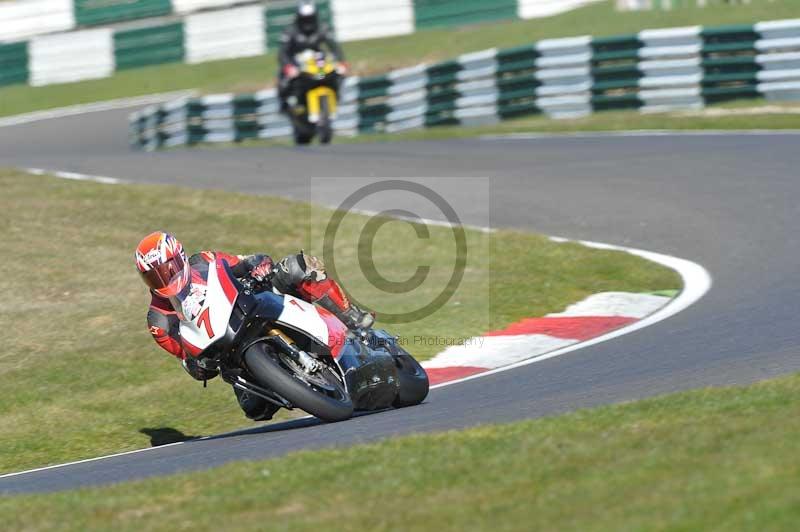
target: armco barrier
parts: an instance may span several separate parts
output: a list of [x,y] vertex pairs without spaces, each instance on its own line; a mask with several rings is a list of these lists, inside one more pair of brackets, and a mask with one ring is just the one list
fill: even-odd
[[113,36],[110,29],[96,29],[34,37],[29,44],[30,85],[36,86],[107,77],[114,71]]
[[233,6],[233,5],[246,3],[246,1],[240,0],[170,0],[175,13],[180,14],[194,12],[202,10],[217,9]]
[[[318,4],[325,20],[334,27],[342,41],[413,33],[417,28],[448,27],[486,21],[549,16],[601,0],[371,0],[320,0]],[[249,5],[259,5],[267,8],[266,28],[269,46],[275,45],[282,29],[291,19],[297,0],[7,0],[0,3],[0,42],[7,42],[50,33],[171,15],[183,15],[200,11],[221,10]],[[332,10],[337,14],[335,24],[330,14]]]
[[73,0],[76,25],[81,26],[94,26],[136,19],[168,15],[172,13],[172,3],[168,0]]
[[0,2],[0,42],[8,42],[26,38],[36,35],[70,30],[76,27],[72,0],[17,0],[12,2]]
[[482,0],[414,0],[414,13],[417,28],[442,27],[449,27],[488,21],[510,19],[516,17],[517,11],[517,0],[496,0],[489,2]]
[[[342,88],[340,113],[334,125],[339,134],[390,132],[433,126],[482,124],[519,116],[541,113],[557,118],[581,116],[601,110],[636,109],[648,112],[702,107],[706,103],[759,96],[774,99],[800,99],[800,19],[759,23],[753,26],[699,27],[647,30],[635,35],[602,38],[582,37],[546,40],[512,49],[490,50],[464,55],[452,61],[403,69],[381,76],[348,79]],[[254,94],[205,96],[151,107],[131,116],[130,129],[132,145],[146,149],[202,142],[238,141],[250,138],[277,138],[292,134],[287,119],[280,114],[274,90]]]
[[344,42],[350,41],[410,34],[415,31],[414,22],[414,3],[410,0],[373,0],[367,3],[360,0],[331,0],[331,6],[333,22],[338,39]]
[[6,45],[0,44],[0,85],[16,83],[26,83],[29,77],[28,68],[28,42],[21,42]]
[[[113,30],[113,49],[104,61],[116,66],[108,72],[167,62],[196,62],[260,55],[277,46],[283,31],[293,20],[297,0],[272,0],[268,2],[247,0],[25,0],[38,7],[34,11],[17,2],[0,3],[0,43],[6,36],[12,39],[39,32],[36,22],[42,21],[41,33],[50,33],[80,26],[90,26],[176,12],[186,16],[174,22],[141,22],[127,28]],[[318,0],[318,7],[322,17],[335,31],[339,40],[345,42],[365,39],[412,34],[419,28],[451,26],[519,17],[526,18],[557,14],[598,0],[498,0],[491,2],[475,0]],[[29,56],[32,63],[25,68],[32,72],[48,71],[48,76],[36,76],[37,84],[85,79],[67,71],[75,61],[65,61],[61,67],[66,72],[54,73],[59,67],[46,52]],[[0,75],[0,85],[25,81],[10,75]],[[83,69],[87,76],[96,77],[95,70]],[[72,37],[62,37],[75,46]],[[204,9],[217,10],[192,13]],[[93,34],[77,33],[77,37]],[[3,12],[10,16],[4,21]]]
[[527,19],[551,16],[566,12],[592,3],[596,3],[603,0],[518,0],[517,12],[517,16],[522,19]]
[[228,10],[194,14],[187,17],[184,23],[186,63],[198,63],[204,61],[261,55],[266,51],[266,35],[263,24],[263,11],[261,6],[248,6]]
[[184,46],[184,25],[178,23],[114,32],[114,55],[116,70],[121,70],[156,64],[176,62],[182,61],[185,55]]
[[0,42],[5,42],[28,38],[38,35],[117,23],[140,19],[185,14],[202,10],[219,9],[247,3],[264,3],[257,0],[8,0],[0,3]]

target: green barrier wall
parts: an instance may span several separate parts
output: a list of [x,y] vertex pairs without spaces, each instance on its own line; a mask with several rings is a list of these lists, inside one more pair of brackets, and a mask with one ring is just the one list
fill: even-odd
[[[269,49],[273,49],[279,46],[280,38],[283,31],[287,26],[293,23],[296,9],[296,2],[268,5],[265,11],[266,23],[267,44]],[[333,28],[332,18],[329,1],[316,1],[320,19]]]
[[181,62],[184,58],[184,32],[182,22],[164,25],[116,32],[114,36],[114,51],[117,70],[133,68],[150,65],[173,62]]
[[9,44],[0,44],[0,85],[6,85],[18,83],[26,83],[28,80],[28,48],[26,42]]
[[414,0],[416,28],[423,28],[457,26],[461,25],[492,21],[512,19],[517,17],[517,0],[495,0],[491,1],[479,0]]
[[[749,26],[671,28],[612,37],[550,39],[512,48],[469,53],[449,61],[399,70],[388,74],[346,79],[341,92],[343,106],[333,125],[341,134],[386,133],[444,125],[477,126],[510,118],[540,113],[556,118],[576,118],[600,111],[630,109],[651,113],[702,108],[712,102],[759,97],[771,100],[800,100],[800,20],[762,22]],[[131,145],[147,149],[205,142],[233,142],[256,137],[266,139],[290,137],[292,125],[280,112],[275,90],[251,94],[206,96],[152,107],[130,116]]]
[[172,13],[172,6],[170,0],[74,0],[76,24],[80,26],[91,26],[149,17],[167,15]]

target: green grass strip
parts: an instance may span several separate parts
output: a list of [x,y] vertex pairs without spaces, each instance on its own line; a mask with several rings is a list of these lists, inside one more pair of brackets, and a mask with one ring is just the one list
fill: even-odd
[[269,461],[235,463],[203,472],[51,495],[7,497],[0,501],[5,526],[13,530],[173,530],[177,523],[193,530],[320,530],[485,531],[752,530],[794,530],[800,514],[800,492],[796,488],[800,472],[799,375],[743,387],[699,390],[644,401],[577,412],[558,417],[430,435],[409,436],[351,448],[297,453]]

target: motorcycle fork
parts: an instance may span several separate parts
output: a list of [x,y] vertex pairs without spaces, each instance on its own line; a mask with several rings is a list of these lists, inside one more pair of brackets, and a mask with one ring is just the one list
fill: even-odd
[[282,348],[284,353],[288,354],[291,359],[309,373],[313,373],[320,369],[321,362],[305,351],[298,348],[294,341],[282,331],[279,329],[275,328],[268,331],[268,335],[269,339],[278,344]]
[[328,119],[335,117],[337,107],[336,94],[334,90],[329,87],[321,86],[310,90],[306,96],[306,102],[308,117],[309,121],[315,123],[319,120],[321,112],[321,103],[323,98],[327,98],[327,103]]

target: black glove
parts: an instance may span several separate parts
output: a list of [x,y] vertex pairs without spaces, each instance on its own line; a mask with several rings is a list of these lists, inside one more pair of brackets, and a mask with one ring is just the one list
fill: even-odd
[[197,360],[191,357],[188,357],[182,360],[182,365],[186,372],[196,380],[201,381],[205,381],[210,380],[217,376],[219,372],[215,370],[209,370],[200,366]]

